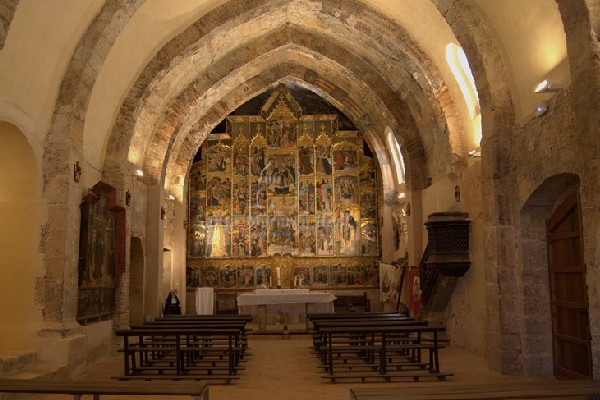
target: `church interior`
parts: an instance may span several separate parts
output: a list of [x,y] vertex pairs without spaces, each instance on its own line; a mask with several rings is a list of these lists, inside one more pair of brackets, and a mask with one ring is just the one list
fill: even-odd
[[[480,359],[488,370],[503,376],[600,379],[600,163],[600,1],[594,0],[85,0],[5,0],[0,3],[0,187],[0,378],[43,369],[48,377],[78,377],[113,353],[116,332],[163,316],[166,297],[176,289],[183,315],[198,314],[198,289],[211,288],[213,313],[237,313],[240,296],[271,289],[301,289],[307,293],[329,293],[337,298],[339,308],[360,304],[363,312],[401,312],[442,325],[447,346]],[[269,315],[266,325],[279,325],[279,315]]]

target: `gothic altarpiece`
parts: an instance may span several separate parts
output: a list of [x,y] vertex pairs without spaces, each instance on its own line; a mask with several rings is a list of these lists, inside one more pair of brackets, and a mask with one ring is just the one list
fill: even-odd
[[378,263],[380,259],[378,206],[379,180],[375,160],[363,154],[363,137],[359,131],[337,131],[337,115],[303,115],[299,105],[284,85],[274,91],[261,110],[261,115],[227,117],[227,133],[211,134],[201,147],[201,160],[193,164],[189,175],[188,256],[187,287],[210,286],[220,289],[253,289],[257,287],[275,287],[280,277],[282,287],[329,288],[361,288],[378,286]]

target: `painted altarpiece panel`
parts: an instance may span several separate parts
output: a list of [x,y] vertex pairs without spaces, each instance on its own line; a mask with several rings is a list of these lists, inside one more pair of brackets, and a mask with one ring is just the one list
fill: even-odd
[[[364,142],[360,131],[338,131],[337,115],[302,115],[302,110],[285,87],[277,87],[258,115],[233,115],[226,118],[226,133],[209,135],[200,152],[201,160],[193,164],[189,174],[188,264],[192,270],[201,269],[201,284],[219,288],[219,282],[227,282],[230,288],[231,280],[222,281],[229,267],[237,269],[236,288],[249,289],[264,284],[264,268],[280,255],[292,258],[294,265],[308,268],[303,284],[321,287],[337,286],[373,286],[373,276],[366,273],[380,255],[377,207],[378,171],[373,158],[363,155]],[[345,283],[330,279],[331,266],[342,266],[347,271]],[[292,285],[296,267],[289,269],[290,276],[284,285]],[[316,271],[321,278],[313,279]],[[253,279],[248,279],[251,267]]]
[[329,287],[329,267],[326,265],[315,265],[313,268],[312,287],[316,288],[323,287]]

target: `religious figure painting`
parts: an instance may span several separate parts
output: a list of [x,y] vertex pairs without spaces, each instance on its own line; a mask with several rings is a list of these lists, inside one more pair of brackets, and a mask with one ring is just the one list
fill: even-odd
[[267,219],[264,217],[256,217],[252,219],[251,232],[251,248],[250,253],[251,257],[267,257]]
[[190,227],[190,233],[188,253],[190,257],[194,258],[199,257],[204,257],[206,248],[206,227],[204,223],[193,223]]
[[360,215],[362,219],[372,219],[376,217],[377,213],[377,203],[376,199],[377,199],[376,195],[375,190],[370,190],[366,191],[360,191]]
[[359,180],[361,188],[365,188],[369,187],[376,188],[376,169],[374,160],[372,158],[364,156],[361,163],[362,166],[360,171]]
[[203,286],[208,287],[219,287],[219,276],[220,276],[218,268],[213,266],[207,266],[202,269],[202,275],[201,282]]
[[267,162],[264,168],[260,171],[259,182],[266,183],[269,193],[278,195],[285,194],[291,194],[295,193],[297,175],[296,168],[296,161],[294,156],[288,155],[273,155],[267,157]]
[[237,283],[237,272],[235,267],[229,265],[220,269],[220,273],[219,286],[222,288],[232,288],[236,287]]
[[314,172],[314,157],[315,155],[313,146],[303,146],[298,149],[299,173],[301,175],[312,175]]
[[207,218],[207,255],[212,258],[223,257],[228,257],[230,254],[230,232],[229,217],[217,211],[214,215]]
[[205,163],[201,161],[195,164],[190,171],[189,178],[189,193],[195,193],[202,190],[206,190],[206,184]]
[[361,243],[362,247],[361,251],[364,256],[375,256],[379,255],[378,236],[377,231],[377,227],[374,222],[363,222],[361,226]]
[[251,199],[250,197],[251,205],[251,212],[253,216],[261,215],[265,215],[267,211],[267,186],[265,182],[258,181],[253,183],[251,187]]
[[199,287],[201,284],[201,269],[192,267],[187,265],[186,270],[186,287]]
[[299,184],[298,197],[298,203],[299,213],[302,215],[311,215],[315,214],[315,188],[314,179],[301,179]]
[[208,149],[207,154],[207,168],[208,172],[227,172],[230,167],[231,153],[231,149],[224,146],[213,146]]
[[364,268],[360,265],[351,265],[353,266],[348,266],[347,271],[347,282],[348,286],[364,286]]
[[302,288],[310,286],[310,267],[306,265],[298,265],[293,268],[294,283],[294,287]]
[[246,179],[237,179],[233,181],[232,199],[233,213],[236,215],[247,215],[249,208],[248,199],[249,201],[248,191],[248,187]]
[[280,215],[271,213],[269,218],[268,251],[268,255],[291,253],[296,253],[296,246],[297,220],[295,215]]
[[333,156],[335,169],[337,171],[343,171],[354,170],[359,167],[358,156],[358,152],[355,147],[350,147],[336,146]]
[[379,282],[379,272],[378,265],[379,264],[375,263],[374,264],[368,265],[365,266],[365,285],[370,286],[377,286]]
[[262,147],[253,147],[251,154],[251,171],[252,175],[256,176],[260,176],[261,173],[264,169],[266,164],[265,159],[265,149]]
[[316,255],[317,251],[316,228],[314,217],[310,218],[302,218],[302,216],[299,220],[299,243],[298,256],[304,256],[304,257]]
[[215,176],[211,176],[207,183],[207,205],[217,207],[225,207],[229,208],[231,200],[231,181],[229,177],[217,175]]
[[326,144],[317,144],[315,151],[316,162],[315,160],[316,168],[316,174],[331,175],[332,171],[332,161],[330,152],[331,150],[331,146]]
[[255,278],[255,274],[254,267],[250,265],[244,265],[239,267],[238,268],[238,286],[241,288],[254,288]]
[[321,287],[327,287],[329,284],[329,267],[326,265],[316,265],[313,267],[312,286],[316,288]]
[[114,193],[114,188],[102,182],[98,182],[84,199],[81,208],[80,245],[79,243],[80,258],[78,269],[78,301],[77,320],[82,321],[107,315],[114,312],[114,300],[117,258],[117,241],[116,224],[118,216],[117,211],[122,209],[109,201],[109,193]]
[[333,195],[333,187],[331,179],[318,179],[316,187],[316,206],[317,212],[328,212],[332,211]]
[[233,158],[234,162],[233,163],[233,172],[235,175],[246,176],[248,175],[249,167],[249,163],[248,146],[245,144],[234,147]]
[[256,270],[256,285],[259,286],[264,286],[268,288],[271,287],[272,279],[272,270],[271,266],[265,265],[260,265]]
[[251,248],[249,240],[250,236],[250,229],[246,222],[245,218],[242,218],[235,220],[231,230],[232,231],[231,250],[231,257],[239,258],[240,257],[249,257],[251,250]]
[[317,217],[317,255],[324,256],[330,256],[334,255],[334,246],[333,239],[334,241],[333,232],[334,224],[332,216],[328,214],[319,214]]
[[287,149],[295,147],[297,140],[297,126],[295,121],[284,119],[277,119],[268,121],[267,130],[267,142],[269,147]]
[[329,286],[334,287],[343,286],[347,286],[347,270],[345,266],[339,265],[330,266],[329,277]]
[[342,176],[335,177],[335,186],[336,200],[338,204],[354,204],[358,203],[358,177],[351,175],[346,175]]
[[335,225],[336,223],[336,253],[342,255],[359,255],[358,240],[358,231],[359,225],[355,215],[357,214],[355,210],[347,208],[346,209],[338,208],[336,215]]

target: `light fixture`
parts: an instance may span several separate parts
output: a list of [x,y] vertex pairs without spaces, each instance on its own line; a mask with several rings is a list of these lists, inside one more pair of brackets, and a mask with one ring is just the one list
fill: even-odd
[[548,108],[548,103],[545,101],[543,101],[536,106],[535,112],[535,116],[539,117],[540,116],[544,115],[547,112]]
[[176,199],[175,198],[172,194],[168,194],[167,199],[172,201]]
[[478,147],[477,147],[473,149],[468,153],[470,157],[481,157],[481,149],[479,145]]
[[143,177],[144,175],[144,173],[142,169],[136,169],[135,172],[135,176],[139,177]]
[[549,80],[545,79],[543,81],[538,84],[534,90],[535,93],[542,93],[557,92],[563,89],[563,88],[562,84],[554,82],[550,82]]

